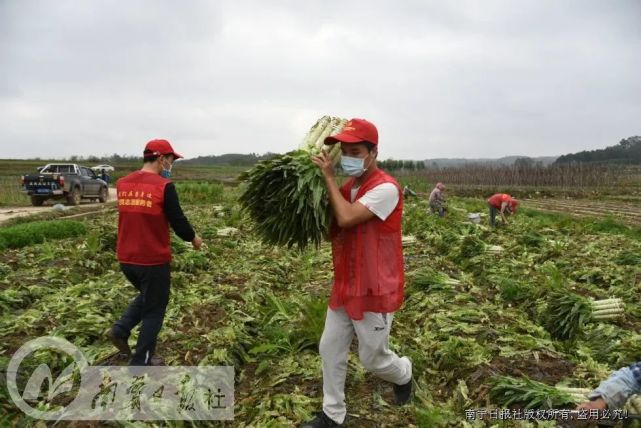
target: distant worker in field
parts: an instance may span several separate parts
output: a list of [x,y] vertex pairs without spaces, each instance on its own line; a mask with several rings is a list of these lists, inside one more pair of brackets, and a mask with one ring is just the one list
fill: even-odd
[[437,213],[441,217],[445,217],[446,207],[446,203],[444,195],[445,187],[442,182],[438,182],[435,187],[431,192],[429,198],[429,206],[432,213]]
[[153,359],[158,334],[162,326],[170,293],[170,269],[171,253],[169,225],[181,239],[192,242],[194,249],[200,249],[202,242],[183,213],[174,184],[169,179],[174,160],[183,157],[176,153],[167,140],[153,140],[147,143],[144,152],[144,164],[142,168],[118,180],[116,185],[119,211],[117,249],[117,256],[123,274],[139,292],[129,305],[122,316],[108,332],[108,337],[123,354],[132,355],[127,341],[133,328],[140,323],[140,330],[135,350],[129,364],[134,366],[159,364],[159,359]]
[[396,404],[401,405],[410,400],[412,387],[412,363],[407,357],[399,357],[389,349],[389,339],[394,312],[399,309],[403,301],[404,281],[401,226],[403,203],[400,186],[394,178],[377,167],[378,134],[375,125],[363,119],[351,119],[340,133],[325,139],[325,144],[341,144],[341,167],[350,178],[340,189],[336,182],[332,162],[325,152],[311,158],[323,173],[334,217],[331,234],[334,275],[334,281],[319,349],[322,360],[323,386],[323,407],[315,419],[302,426],[306,428],[317,428],[341,426],[346,418],[345,385],[349,349],[355,334],[358,338],[360,360],[364,367],[382,379],[393,384]]
[[496,217],[499,213],[503,224],[508,224],[507,217],[508,216],[516,213],[519,203],[519,201],[511,197],[509,194],[497,193],[488,198],[490,224],[493,228],[496,224]]

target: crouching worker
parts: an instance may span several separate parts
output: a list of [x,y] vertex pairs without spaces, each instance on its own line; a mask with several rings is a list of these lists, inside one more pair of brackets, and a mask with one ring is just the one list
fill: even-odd
[[490,224],[492,227],[496,226],[496,217],[499,213],[503,224],[508,224],[507,217],[508,216],[516,213],[519,203],[519,201],[513,198],[508,194],[496,193],[487,200],[489,208],[489,216]]
[[340,134],[325,138],[325,144],[341,144],[342,153],[341,164],[343,171],[351,177],[340,189],[336,183],[332,162],[325,153],[311,158],[323,173],[334,215],[331,234],[334,271],[334,282],[319,349],[322,360],[323,388],[323,408],[315,419],[302,426],[306,428],[339,427],[346,418],[345,385],[349,349],[355,334],[358,338],[359,357],[365,368],[384,380],[393,383],[396,403],[400,406],[410,400],[412,385],[412,366],[408,357],[400,357],[390,350],[388,345],[394,312],[399,309],[403,301],[404,276],[401,237],[402,201],[400,187],[394,178],[377,168],[376,160],[378,143],[378,134],[374,124],[362,119],[351,119]]
[[131,355],[128,340],[132,330],[137,324],[141,324],[135,351],[131,357],[130,364],[134,366],[159,364],[159,359],[153,359],[157,337],[162,326],[170,292],[170,268],[171,254],[169,224],[181,239],[191,242],[196,250],[201,247],[202,239],[196,235],[180,206],[175,187],[169,178],[174,160],[182,157],[174,151],[169,142],[165,140],[151,140],[145,147],[143,168],[118,180],[117,186],[119,218],[118,223],[117,256],[123,273],[139,293],[131,302],[121,318],[116,322],[108,333],[109,340],[123,353]]
[[438,182],[435,187],[431,192],[429,198],[429,206],[432,213],[437,213],[441,217],[445,217],[446,208],[446,204],[444,194],[445,187],[443,183]]

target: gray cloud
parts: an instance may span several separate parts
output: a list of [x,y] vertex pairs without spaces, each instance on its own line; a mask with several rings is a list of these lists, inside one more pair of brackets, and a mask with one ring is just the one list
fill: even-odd
[[641,66],[641,4],[637,1],[526,1],[398,2],[376,1],[330,2],[190,1],[22,1],[0,2],[0,140],[4,157],[65,156],[76,154],[139,153],[147,139],[165,137],[187,156],[240,152],[286,151],[295,147],[311,124],[322,114],[369,118],[380,128],[382,157],[409,158],[446,157],[491,157],[515,154],[551,155],[612,145],[622,138],[641,133],[641,82],[637,76]]

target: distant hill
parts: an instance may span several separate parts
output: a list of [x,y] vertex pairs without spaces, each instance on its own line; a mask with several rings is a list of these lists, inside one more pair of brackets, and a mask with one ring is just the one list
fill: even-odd
[[235,154],[225,154],[217,156],[216,155],[202,156],[181,161],[183,164],[206,165],[220,165],[243,166],[252,166],[261,160],[268,159],[277,155],[273,153],[268,153],[260,155],[254,153],[246,154]]
[[490,158],[474,158],[470,159],[460,158],[441,158],[427,159],[424,161],[427,167],[437,167],[441,168],[446,167],[455,167],[469,165],[501,165],[510,166],[515,164],[520,158],[521,162],[527,162],[528,164],[539,163],[545,166],[552,164],[558,159],[554,156],[540,157],[514,156],[509,156],[494,159]]
[[576,162],[589,163],[614,163],[641,164],[641,136],[634,136],[621,140],[617,145],[607,147],[603,149],[584,151],[572,154],[567,154],[559,157],[555,163],[560,164]]

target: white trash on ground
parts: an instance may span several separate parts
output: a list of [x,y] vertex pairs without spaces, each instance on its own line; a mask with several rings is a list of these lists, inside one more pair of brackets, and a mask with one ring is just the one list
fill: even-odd
[[468,220],[472,222],[472,223],[479,224],[481,221],[481,214],[479,213],[471,213],[469,214],[468,215]]

